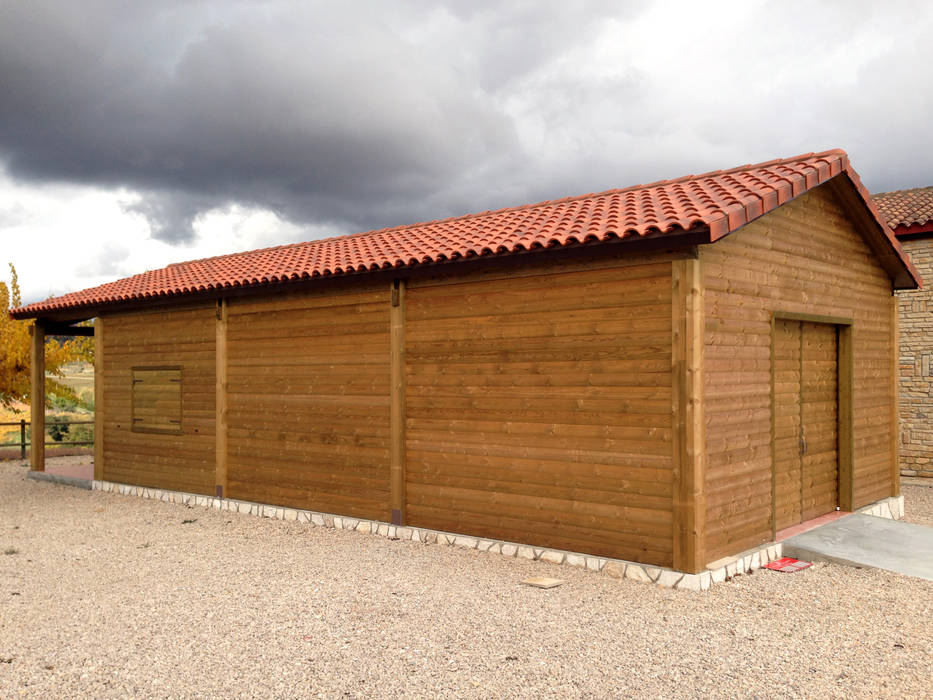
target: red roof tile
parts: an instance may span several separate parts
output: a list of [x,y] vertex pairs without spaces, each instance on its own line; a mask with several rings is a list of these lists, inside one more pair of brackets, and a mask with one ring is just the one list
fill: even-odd
[[35,317],[56,311],[85,309],[89,311],[106,304],[186,295],[382,269],[403,268],[439,262],[620,239],[635,239],[709,228],[709,241],[714,241],[810,189],[844,172],[852,181],[913,278],[918,277],[893,236],[881,220],[844,151],[835,150],[632,187],[489,212],[186,262],[21,307],[11,313],[18,318]]
[[933,224],[933,186],[927,187],[881,193],[872,195],[873,200],[890,225],[895,228],[895,233],[901,233],[898,229]]

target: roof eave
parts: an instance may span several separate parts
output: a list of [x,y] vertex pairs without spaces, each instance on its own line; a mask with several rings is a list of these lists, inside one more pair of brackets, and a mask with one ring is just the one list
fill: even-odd
[[191,304],[201,304],[218,299],[272,293],[298,291],[331,283],[358,283],[361,279],[374,281],[425,274],[430,275],[445,267],[454,266],[459,270],[465,270],[471,265],[483,265],[495,261],[506,264],[510,261],[544,258],[549,254],[558,256],[579,254],[586,255],[618,254],[635,255],[661,250],[683,250],[710,242],[710,230],[705,225],[688,230],[681,229],[644,236],[629,236],[607,240],[506,252],[469,258],[415,263],[400,267],[358,271],[236,286],[218,287],[165,295],[127,298],[114,301],[89,303],[51,309],[39,308],[29,305],[11,310],[9,315],[16,320],[41,319],[58,323],[83,321],[107,313],[174,307]]
[[922,223],[902,224],[897,226],[893,229],[894,233],[898,240],[906,240],[919,239],[933,237],[933,220]]
[[894,233],[872,200],[868,192],[851,166],[847,163],[842,173],[829,180],[827,184],[831,187],[834,193],[848,205],[847,209],[880,263],[892,280],[893,289],[917,289],[922,287],[922,277],[898,241]]

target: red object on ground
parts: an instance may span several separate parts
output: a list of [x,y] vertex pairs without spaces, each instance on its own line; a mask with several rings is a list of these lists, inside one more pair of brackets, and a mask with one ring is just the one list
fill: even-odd
[[783,557],[783,558],[776,560],[765,565],[764,568],[787,573],[791,573],[810,567],[811,563],[802,561],[789,557]]
[[791,537],[811,530],[820,526],[851,514],[852,513],[846,511],[836,510],[825,514],[804,522],[779,530],[776,534],[775,541],[780,542],[785,540]]

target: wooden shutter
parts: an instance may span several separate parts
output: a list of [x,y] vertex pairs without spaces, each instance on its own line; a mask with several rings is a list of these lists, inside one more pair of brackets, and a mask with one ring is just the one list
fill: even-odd
[[182,373],[180,367],[132,367],[132,431],[139,432],[177,434],[182,432]]

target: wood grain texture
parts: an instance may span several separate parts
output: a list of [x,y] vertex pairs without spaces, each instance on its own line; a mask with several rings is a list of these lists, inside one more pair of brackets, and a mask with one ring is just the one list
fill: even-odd
[[674,429],[672,477],[673,489],[673,567],[678,570],[695,573],[705,568],[705,528],[704,467],[705,455],[703,406],[702,355],[704,340],[702,281],[699,261],[696,257],[672,262],[672,408]]
[[391,288],[390,329],[391,400],[390,407],[390,498],[391,520],[393,524],[400,525],[405,523],[405,466],[406,462],[405,447],[406,434],[405,427],[405,331],[406,309],[404,280],[394,280]]
[[839,352],[838,357],[839,404],[838,440],[839,478],[840,482],[839,505],[842,510],[849,511],[854,510],[855,495],[854,488],[854,412],[853,400],[854,394],[854,357],[852,345],[852,325],[839,326],[838,333]]
[[[103,438],[102,457],[103,478],[111,481],[214,495],[215,486],[215,425],[216,417],[215,350],[216,334],[214,305],[182,310],[114,315],[104,318],[107,338],[99,375],[106,408],[100,419],[100,434]],[[132,431],[133,408],[132,393],[133,368],[142,366],[177,366],[181,368],[181,429],[179,434],[140,433]]]
[[182,432],[182,370],[181,366],[169,367],[155,367],[133,366],[132,371],[132,411],[131,416],[132,428],[133,432],[178,433]]
[[[829,188],[821,186],[685,260],[683,254],[539,264],[525,261],[423,271],[396,292],[385,281],[229,300],[222,326],[214,306],[108,316],[106,351],[101,353],[100,461],[105,479],[211,494],[218,484],[232,497],[388,521],[395,509],[413,525],[574,550],[690,570],[770,539],[777,500],[779,522],[819,511],[836,488],[831,471],[835,424],[852,426],[838,431],[839,459],[850,453],[854,507],[891,494],[894,441],[891,284]],[[145,363],[182,366],[183,432],[176,436],[131,433],[132,368]],[[852,326],[838,350],[819,332],[772,365],[774,312],[852,317]],[[790,459],[773,478],[772,449],[785,452],[804,423],[814,451],[809,460]],[[837,414],[829,395],[846,392],[846,371],[851,378],[852,415]],[[780,493],[802,493],[792,505]]]
[[799,321],[775,319],[773,363],[774,361],[774,488],[775,528],[779,530],[801,522],[801,505],[802,463],[801,445],[802,435],[801,376],[801,326]]
[[390,287],[382,286],[341,292],[310,292],[261,300],[230,299],[227,311],[228,496],[385,521],[390,519],[391,378]]
[[805,521],[835,510],[838,502],[837,403],[838,399],[836,327],[830,325],[801,322],[801,424],[803,429],[804,451],[802,458],[801,519]]
[[31,385],[30,408],[30,471],[45,471],[45,402],[46,398],[45,385],[45,333],[42,323],[37,319],[31,329]]
[[105,353],[104,330],[104,317],[98,316],[94,323],[94,397],[95,401],[94,412],[94,480],[104,480],[104,425],[107,398],[104,391],[104,368],[103,361]]
[[773,353],[774,378],[773,391],[774,413],[774,493],[775,529],[782,529],[833,511],[839,502],[838,406],[840,398],[838,387],[837,325],[778,318],[775,322]]
[[227,370],[228,364],[227,341],[228,319],[228,303],[226,299],[218,299],[216,308],[215,339],[215,388],[215,487],[218,497],[226,496],[228,489],[228,441],[227,401],[228,379]]
[[671,263],[669,257],[658,263],[551,271],[527,266],[519,276],[468,276],[413,283],[406,291],[406,468],[407,520],[410,524],[667,565],[672,564],[672,478]]
[[705,291],[705,376],[707,432],[706,498],[707,557],[710,561],[770,540],[772,523],[770,390],[771,316],[774,311],[852,318],[853,386],[854,508],[891,494],[890,444],[891,436],[890,402],[892,366],[890,302],[892,283],[833,193],[824,185],[802,196],[718,242],[700,249]]

